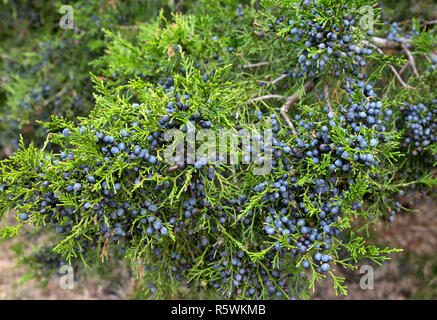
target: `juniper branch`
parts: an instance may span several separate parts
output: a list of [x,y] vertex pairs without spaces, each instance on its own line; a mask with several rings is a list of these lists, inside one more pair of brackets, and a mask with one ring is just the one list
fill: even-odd
[[[243,65],[242,68],[245,69],[261,67],[269,65],[272,62],[267,61],[263,61],[265,62],[252,63],[252,64]],[[283,60],[284,60],[284,58],[280,58],[276,60],[275,61],[275,62],[279,62]]]
[[420,78],[420,76],[418,72],[414,58],[410,51],[406,46],[407,45],[402,44],[402,47],[405,52],[406,53],[408,57],[409,63],[412,67],[414,73],[417,78]]
[[437,24],[437,20],[431,20],[429,21],[425,21],[423,22],[418,26],[423,27],[429,25],[433,25]]
[[254,68],[265,66],[266,66],[270,63],[267,61],[266,62],[252,63],[254,64],[243,65],[243,69]]
[[[296,93],[288,97],[286,103],[281,107],[280,112],[283,117],[294,134],[298,134],[294,127],[287,114],[289,109],[296,103],[300,100],[298,93]],[[318,79],[317,78],[313,78],[308,82],[304,85],[304,89],[306,95],[307,94],[313,90]]]
[[247,103],[252,104],[255,102],[264,100],[273,99],[283,99],[287,98],[281,95],[271,94],[267,95],[266,95],[254,98],[248,101],[250,102]]
[[288,116],[285,112],[281,110],[280,112],[283,117],[287,123],[289,127],[290,127],[293,134],[296,135],[297,135],[297,131],[296,131],[294,126],[290,120]]
[[288,77],[288,74],[284,74],[282,75],[271,82],[272,86],[273,85],[282,80],[283,79]]
[[328,85],[325,85],[324,90],[324,94],[327,105],[330,112],[333,112],[332,106],[330,101],[329,94],[329,89]]
[[[298,93],[296,93],[288,97],[286,102],[281,108],[281,112],[287,113],[291,106],[298,102],[300,99]],[[313,90],[318,79],[316,78],[314,78],[308,82],[304,85],[304,89],[306,95],[307,94]]]
[[[404,88],[415,89],[417,89],[416,88],[409,85],[404,82],[402,78],[397,71],[396,68],[391,65],[389,65],[390,68],[394,74],[397,78],[400,83]],[[384,52],[379,48],[371,43],[368,43],[369,46],[377,50],[380,54],[384,54]]]
[[[401,38],[401,43],[397,42],[388,40],[383,38],[376,37],[372,37],[372,42],[376,45],[381,48],[398,50],[402,49],[402,45],[406,44],[407,43],[411,43],[411,40],[406,38]],[[369,45],[369,41],[363,41],[364,45]]]
[[409,64],[407,63],[400,69],[399,74],[400,75],[402,75],[405,70],[407,69]]

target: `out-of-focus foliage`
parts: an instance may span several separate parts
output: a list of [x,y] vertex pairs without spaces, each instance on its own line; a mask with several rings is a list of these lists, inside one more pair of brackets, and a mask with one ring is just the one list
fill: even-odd
[[62,29],[59,24],[66,11],[60,11],[63,4],[59,1],[50,1],[4,0],[0,5],[0,154],[9,153],[17,147],[19,133],[23,134],[27,141],[33,140],[39,144],[43,142],[44,130],[35,120],[47,120],[53,114],[62,115],[72,119],[85,114],[90,110],[93,103],[89,63],[101,55],[105,47],[103,28],[120,31],[126,36],[136,33],[135,23],[139,21],[145,21],[158,15],[162,8],[165,14],[175,10],[183,10],[192,2],[185,2],[157,0],[133,0],[128,3],[117,1],[77,1],[72,4],[74,29]]

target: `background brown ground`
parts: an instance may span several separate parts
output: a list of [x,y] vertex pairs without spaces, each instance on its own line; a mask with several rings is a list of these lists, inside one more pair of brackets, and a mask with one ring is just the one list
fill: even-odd
[[416,277],[408,276],[405,271],[406,268],[415,268],[415,261],[407,260],[407,266],[405,260],[412,255],[425,256],[432,256],[437,254],[437,209],[436,205],[427,204],[427,205],[412,207],[421,211],[419,213],[409,212],[401,212],[395,216],[395,220],[389,227],[382,222],[377,225],[375,232],[375,236],[381,246],[385,244],[391,247],[402,248],[404,251],[400,253],[394,253],[391,260],[385,263],[380,267],[375,268],[374,277],[374,290],[362,290],[359,285],[360,278],[364,275],[359,273],[359,269],[354,271],[345,272],[337,268],[337,275],[342,275],[347,279],[346,282],[349,292],[349,296],[336,296],[332,289],[332,281],[329,280],[321,282],[317,288],[315,298],[322,299],[409,299],[416,293],[427,285],[427,283],[423,283]]
[[[113,277],[116,281],[100,281],[95,278],[90,277],[86,279],[82,278],[75,282],[74,290],[63,290],[60,286],[60,278],[56,276],[52,277],[46,287],[42,287],[37,281],[32,280],[21,283],[19,282],[26,273],[25,267],[17,268],[17,262],[14,257],[14,253],[11,247],[24,239],[14,239],[4,242],[0,242],[0,300],[9,299],[47,300],[64,299],[62,300],[93,299],[126,299],[133,290],[134,281],[125,267],[113,271]],[[15,220],[10,214],[8,221],[12,226]],[[43,237],[37,240],[43,242]]]
[[[346,272],[337,268],[336,274],[345,276],[349,292],[348,296],[336,296],[332,289],[332,283],[329,279],[318,283],[314,299],[408,299],[426,284],[420,282],[417,278],[403,274],[402,270],[404,266],[401,262],[402,258],[409,254],[431,255],[437,253],[437,206],[425,205],[418,207],[421,213],[399,213],[389,228],[382,222],[376,227],[375,234],[377,240],[380,245],[387,244],[392,247],[403,248],[405,252],[394,254],[392,260],[375,269],[374,290],[363,290],[358,286],[361,275],[358,270]],[[116,276],[118,284],[90,279],[77,281],[74,290],[62,290],[59,286],[59,277],[53,277],[46,288],[40,288],[34,280],[18,285],[19,280],[25,273],[24,269],[15,267],[16,265],[10,246],[14,244],[16,240],[0,243],[0,299],[128,299],[134,288],[134,282],[125,270],[118,270]]]

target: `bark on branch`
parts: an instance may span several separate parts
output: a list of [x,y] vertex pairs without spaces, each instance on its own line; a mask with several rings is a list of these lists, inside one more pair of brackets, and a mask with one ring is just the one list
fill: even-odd
[[[298,102],[300,99],[297,93],[295,93],[287,98],[286,102],[281,108],[281,112],[283,112],[287,113],[291,106]],[[313,79],[307,82],[304,86],[304,88],[305,94],[307,94],[313,90],[318,80],[317,78],[313,78]]]
[[[286,103],[281,107],[280,112],[283,117],[291,129],[293,134],[297,135],[297,132],[294,127],[287,114],[290,108],[300,100],[299,95],[296,93],[287,98]],[[304,88],[305,94],[307,94],[313,90],[318,80],[318,78],[314,78],[305,84],[304,83]]]
[[283,99],[287,98],[281,95],[269,94],[270,95],[266,95],[254,98],[250,100],[249,100],[248,104],[253,104],[255,102],[270,99]]

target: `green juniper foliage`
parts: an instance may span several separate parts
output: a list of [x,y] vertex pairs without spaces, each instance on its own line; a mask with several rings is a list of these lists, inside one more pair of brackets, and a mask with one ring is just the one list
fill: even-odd
[[[204,1],[186,14],[160,15],[151,23],[138,23],[136,39],[107,29],[107,51],[91,64],[100,76],[93,76],[95,106],[88,114],[73,120],[56,115],[42,125],[50,132],[42,149],[22,143],[16,154],[0,163],[0,213],[3,218],[14,211],[19,224],[0,228],[2,238],[18,236],[21,226],[29,224],[55,231],[60,239],[53,250],[71,264],[80,262],[93,269],[96,255],[104,261],[115,259],[110,250],[116,248],[132,266],[147,296],[156,298],[169,297],[185,285],[216,293],[222,297],[244,299],[309,298],[317,280],[333,278],[336,293],[347,294],[344,279],[336,275],[336,268],[356,269],[358,260],[366,258],[380,264],[399,249],[375,247],[369,244],[363,230],[381,219],[393,220],[402,207],[400,195],[419,189],[424,195],[435,196],[436,128],[435,71],[435,30],[417,23],[409,30],[393,25],[388,31],[379,20],[379,10],[371,0],[342,1],[266,1],[237,4],[232,1]],[[187,153],[170,164],[165,157],[166,151],[178,144],[166,136],[172,130],[179,132],[185,144],[189,143],[192,128],[197,133],[207,130],[213,133],[214,156]],[[217,155],[223,133],[231,129],[248,131],[253,137],[249,144],[237,142],[238,162],[233,164]],[[364,8],[373,8],[373,28],[362,27]],[[197,151],[212,141],[197,138],[194,146]],[[267,163],[271,165],[271,171],[258,174],[256,169]],[[396,71],[406,63],[402,76]],[[365,222],[357,227],[357,219]]]

